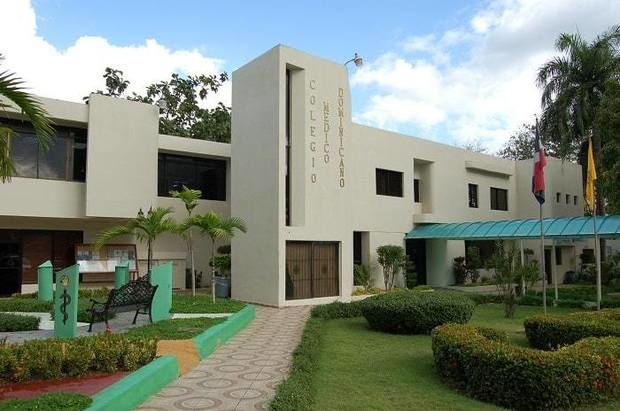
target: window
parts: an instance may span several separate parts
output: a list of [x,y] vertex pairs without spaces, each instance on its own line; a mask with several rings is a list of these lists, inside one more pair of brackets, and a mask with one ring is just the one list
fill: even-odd
[[420,197],[420,183],[419,179],[414,179],[413,191],[414,193],[414,201],[415,203],[419,203],[421,202]]
[[574,195],[576,196],[573,196],[573,204],[576,205],[577,205],[578,201],[578,196]]
[[561,193],[557,192],[556,195],[556,203],[560,203]]
[[401,172],[381,169],[376,169],[376,195],[382,195],[399,197],[403,197],[403,173]]
[[558,265],[562,265],[562,248],[558,247],[555,247],[555,264]]
[[15,167],[15,176],[22,177],[85,182],[86,172],[86,129],[73,128],[54,125],[55,133],[49,144],[48,150],[39,151],[37,141],[36,134],[31,124],[21,121],[4,119],[0,119],[0,126],[8,126],[15,132],[15,136],[10,139],[10,155]]
[[495,210],[506,211],[508,210],[508,191],[505,189],[490,187],[491,203],[491,210]]
[[565,196],[565,202],[566,204],[570,204],[570,196],[571,195],[567,194]]
[[478,185],[476,184],[468,184],[468,203],[470,208],[478,208]]
[[226,160],[221,160],[201,158],[160,153],[158,160],[158,195],[162,197],[170,197],[169,192],[173,190],[180,191],[184,185],[192,189],[202,190],[202,199],[222,201],[226,201]]

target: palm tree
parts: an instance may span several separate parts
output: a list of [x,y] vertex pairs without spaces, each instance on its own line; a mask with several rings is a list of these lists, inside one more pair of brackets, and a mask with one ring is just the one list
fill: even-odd
[[131,235],[136,237],[140,241],[146,241],[148,250],[147,263],[147,276],[150,275],[152,264],[152,245],[158,236],[167,232],[173,232],[177,230],[176,223],[168,216],[173,213],[173,208],[167,208],[157,207],[148,211],[145,216],[141,208],[136,218],[129,221],[125,224],[114,227],[99,234],[95,243],[95,248],[99,250],[105,243],[114,238]]
[[[223,217],[212,211],[202,215],[196,215],[187,222],[199,229],[202,234],[206,234],[211,240],[211,254],[210,261],[213,262],[215,253],[215,245],[217,240],[230,240],[235,234],[235,229],[245,233],[247,231],[245,222],[241,218],[233,217]],[[215,266],[212,262],[211,266],[212,270],[211,283],[212,300],[215,304]]]
[[192,285],[192,295],[196,296],[196,279],[195,264],[193,248],[193,244],[191,219],[193,211],[198,204],[198,200],[202,197],[202,192],[199,190],[193,190],[183,185],[182,191],[175,191],[177,190],[170,191],[171,196],[179,199],[184,203],[188,216],[185,222],[179,226],[179,233],[186,239],[190,258]]
[[[542,133],[549,139],[558,143],[558,154],[566,159],[576,147],[584,148],[590,136],[592,138],[597,164],[600,157],[602,144],[600,134],[594,126],[595,115],[609,82],[617,82],[620,78],[620,56],[618,48],[620,44],[620,26],[614,26],[588,44],[579,34],[561,34],[556,42],[556,49],[563,54],[555,57],[539,68],[536,84],[543,89],[542,100]],[[604,205],[601,190],[597,190],[597,204]],[[604,214],[603,207],[599,207],[598,213]]]
[[[36,133],[39,150],[46,150],[50,140],[54,132],[51,121],[48,116],[47,112],[43,106],[36,98],[26,91],[23,80],[16,76],[16,74],[8,71],[2,71],[0,74],[0,111],[16,106],[33,126]],[[10,181],[11,177],[15,172],[15,168],[10,156],[10,148],[9,141],[15,134],[9,127],[3,126],[0,122],[0,182],[4,183]],[[4,59],[0,53],[0,62]]]

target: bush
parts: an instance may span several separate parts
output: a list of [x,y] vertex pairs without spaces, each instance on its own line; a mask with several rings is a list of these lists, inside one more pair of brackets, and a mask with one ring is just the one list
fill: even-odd
[[0,411],[36,411],[40,410],[59,411],[81,411],[87,409],[92,402],[91,398],[80,394],[70,393],[47,393],[31,399],[13,399],[0,402]]
[[4,313],[0,313],[0,332],[30,331],[39,329],[40,318],[32,316]]
[[443,293],[439,292],[427,293],[407,291],[397,291],[370,297],[360,302],[362,313],[371,328],[379,331],[402,334],[428,334],[434,327],[448,322],[465,323],[471,318],[475,307],[473,301],[461,295],[453,293]]
[[311,311],[311,316],[314,318],[328,319],[362,317],[361,305],[361,301],[348,303],[336,302],[328,304],[315,306]]
[[574,313],[563,316],[538,315],[526,319],[524,323],[526,335],[531,346],[540,349],[554,349],[560,346],[573,344],[581,339],[589,337],[602,337],[609,336],[620,337],[620,309],[611,309],[594,312],[584,312]]
[[45,301],[41,301],[37,299],[33,298],[25,297],[13,297],[9,298],[0,298],[0,312],[48,312],[53,309],[53,303]]
[[[313,390],[312,389],[312,376],[316,367],[317,361],[320,354],[320,345],[322,334],[322,324],[323,320],[314,315],[316,309],[322,307],[332,306],[332,303],[324,306],[319,306],[312,310],[314,318],[310,318],[306,323],[302,338],[300,343],[293,353],[293,357],[289,375],[287,379],[277,387],[275,396],[270,405],[270,409],[274,411],[284,411],[295,410],[300,411],[312,409]],[[338,303],[344,305],[348,304]]]
[[552,352],[540,351],[511,345],[493,338],[484,331],[468,325],[448,324],[432,330],[432,346],[436,369],[444,380],[456,388],[480,400],[491,402],[505,408],[520,410],[572,409],[585,405],[590,406],[596,402],[613,398],[620,391],[620,339],[615,337],[593,338],[584,339],[571,346]]
[[38,379],[55,379],[70,376],[80,376],[95,372],[113,373],[119,370],[132,371],[153,360],[156,353],[156,341],[151,339],[131,339],[121,335],[103,335],[80,337],[68,340],[51,339],[27,341],[21,344],[7,344],[0,347],[0,383],[10,383]]
[[355,264],[353,272],[354,281],[354,285],[359,286],[363,286],[367,289],[370,285],[371,275],[371,268],[367,265],[361,265]]

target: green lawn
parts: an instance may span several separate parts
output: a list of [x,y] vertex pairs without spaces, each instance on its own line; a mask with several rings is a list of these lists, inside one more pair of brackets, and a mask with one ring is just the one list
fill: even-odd
[[189,339],[201,333],[207,329],[215,325],[224,321],[224,319],[195,318],[191,319],[175,319],[167,320],[130,329],[124,335],[131,337],[140,337],[153,338],[159,340],[168,340]]
[[[323,323],[321,350],[313,378],[314,398],[313,410],[393,410],[400,409],[423,410],[497,410],[497,406],[480,402],[459,394],[448,387],[439,379],[434,370],[430,336],[414,336],[392,335],[369,330],[364,318],[330,320]],[[524,317],[542,312],[541,307],[517,307],[515,318],[509,320],[503,319],[503,309],[500,304],[479,305],[470,323],[504,330],[508,332],[512,342],[519,344],[527,344],[522,326]],[[620,400],[613,403],[589,409],[604,410],[620,409]],[[553,308],[548,312],[560,314],[571,312],[575,309]]]
[[239,311],[244,308],[246,304],[236,300],[228,299],[216,299],[216,304],[213,303],[210,295],[206,294],[197,294],[194,298],[191,294],[181,293],[173,293],[173,300],[171,312],[176,313],[231,313]]

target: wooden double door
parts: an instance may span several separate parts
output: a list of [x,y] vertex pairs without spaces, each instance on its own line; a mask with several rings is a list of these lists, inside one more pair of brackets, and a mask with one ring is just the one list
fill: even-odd
[[339,242],[319,242],[287,241],[286,246],[286,300],[339,296]]

